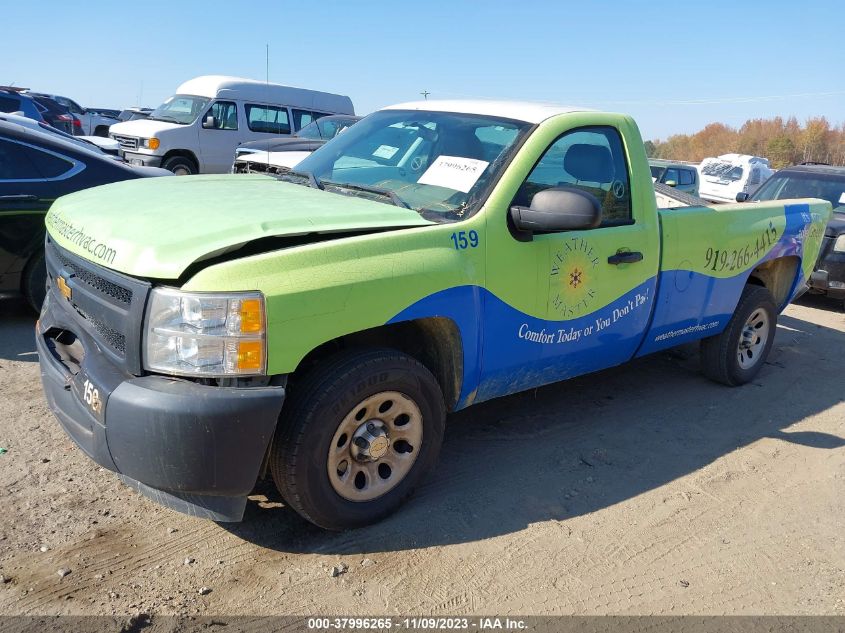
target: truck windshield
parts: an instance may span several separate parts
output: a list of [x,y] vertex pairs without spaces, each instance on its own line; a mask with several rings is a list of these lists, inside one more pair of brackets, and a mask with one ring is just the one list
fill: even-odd
[[210,99],[205,97],[177,94],[169,98],[161,105],[150,113],[148,119],[183,124],[190,124],[204,111]]
[[518,141],[531,125],[527,123],[479,115],[421,111],[385,110],[373,114],[352,126],[298,164],[293,172],[282,179],[319,187],[340,194],[359,196],[416,210],[432,220],[448,222],[463,219],[474,212],[487,185],[493,181],[510,157]]
[[829,201],[835,209],[843,207],[837,211],[845,211],[845,173],[840,175],[802,172],[791,172],[786,171],[775,174],[767,181],[750,197],[750,201],[762,201],[801,198],[819,198]]

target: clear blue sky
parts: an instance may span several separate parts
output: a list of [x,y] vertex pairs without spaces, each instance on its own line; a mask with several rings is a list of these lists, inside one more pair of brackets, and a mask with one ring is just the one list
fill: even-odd
[[845,8],[840,2],[807,0],[677,2],[492,0],[465,2],[458,0],[335,2],[331,0],[246,2],[210,0],[75,2],[44,0],[37,5],[3,0],[0,6],[0,81],[70,96],[86,106],[114,107],[159,105],[184,80],[207,73],[265,78],[265,44],[270,44],[270,81],[348,94],[362,114],[388,104],[420,98],[419,91],[428,90],[433,98],[484,97],[549,101],[631,113],[636,117],[646,138],[664,138],[673,133],[694,132],[713,120],[736,125],[754,117],[826,115],[836,126],[845,122]]

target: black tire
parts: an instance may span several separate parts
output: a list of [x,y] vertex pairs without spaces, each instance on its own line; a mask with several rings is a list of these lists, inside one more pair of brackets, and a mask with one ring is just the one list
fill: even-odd
[[107,138],[109,131],[109,126],[100,125],[102,126],[97,126],[94,132],[94,136],[103,137]]
[[[416,485],[437,460],[444,433],[446,409],[440,387],[431,372],[415,359],[395,350],[380,349],[341,354],[318,367],[291,388],[283,409],[271,451],[270,470],[280,494],[293,509],[311,523],[328,530],[340,530],[359,527],[377,522],[395,511],[412,493]],[[398,392],[413,401],[420,411],[423,437],[418,454],[406,474],[387,492],[371,500],[355,501],[339,495],[328,476],[329,450],[341,423],[367,399],[383,392]],[[398,443],[391,450],[398,450]]]
[[[744,288],[736,309],[723,333],[701,340],[701,361],[703,373],[712,380],[731,386],[742,385],[752,380],[762,368],[773,344],[777,322],[777,308],[771,295],[767,289],[761,286],[749,285]],[[745,350],[747,366],[743,367],[740,363],[740,343],[749,318],[759,310],[765,311],[768,321],[766,339],[753,357]],[[752,327],[749,331],[752,337],[756,336]]]
[[163,168],[171,171],[177,175],[190,175],[198,173],[198,168],[195,162],[190,158],[183,156],[173,156],[163,161],[162,166]]
[[42,304],[46,295],[46,267],[44,251],[42,250],[33,255],[27,263],[22,274],[21,289],[22,293],[29,304],[36,312],[40,312]]

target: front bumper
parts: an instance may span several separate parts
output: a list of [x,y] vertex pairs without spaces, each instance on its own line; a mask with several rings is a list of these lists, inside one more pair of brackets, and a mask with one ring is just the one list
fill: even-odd
[[[192,381],[153,375],[136,377],[123,369],[103,353],[98,342],[83,329],[75,326],[72,303],[53,291],[49,291],[35,333],[44,390],[48,404],[65,431],[86,454],[103,467],[118,473],[124,482],[161,504],[191,515],[222,521],[239,521],[243,515],[247,496],[253,489],[270,443],[285,395],[284,387],[274,386],[252,388],[205,386]],[[65,344],[75,339],[74,354],[69,356]]]
[[152,167],[160,167],[163,159],[163,157],[159,156],[123,150],[119,150],[119,155],[125,160],[131,164]]
[[824,237],[820,256],[815,269],[808,282],[812,292],[823,293],[835,299],[845,299],[845,252],[835,252],[833,248],[836,237]]

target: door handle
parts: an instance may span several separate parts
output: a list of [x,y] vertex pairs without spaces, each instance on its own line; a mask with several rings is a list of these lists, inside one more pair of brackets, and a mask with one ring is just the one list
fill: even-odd
[[608,257],[608,264],[615,265],[633,263],[635,263],[643,260],[643,256],[641,252],[637,252],[617,251],[617,253]]

